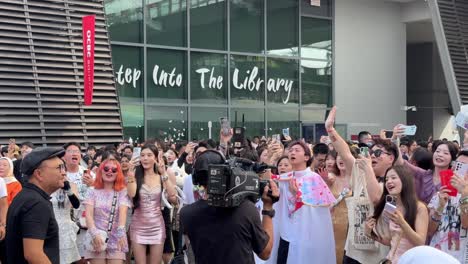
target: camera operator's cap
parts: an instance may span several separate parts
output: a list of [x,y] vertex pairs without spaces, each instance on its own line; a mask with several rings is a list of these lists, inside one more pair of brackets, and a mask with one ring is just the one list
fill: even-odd
[[30,153],[22,160],[20,170],[22,174],[29,176],[33,173],[43,161],[57,157],[62,158],[65,154],[65,150],[62,148],[40,147],[35,149]]

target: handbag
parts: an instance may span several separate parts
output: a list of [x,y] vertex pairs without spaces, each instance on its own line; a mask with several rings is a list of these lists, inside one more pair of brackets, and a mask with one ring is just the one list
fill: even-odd
[[95,252],[102,252],[106,250],[110,232],[111,232],[115,216],[116,207],[117,203],[117,193],[115,190],[114,192],[111,209],[107,227],[107,231],[102,230],[98,229],[97,230],[95,235],[97,235],[101,237],[104,241],[104,242],[101,248],[97,250],[94,247],[94,238],[89,229],[86,233],[84,241],[84,246],[85,250]]
[[369,198],[366,185],[365,175],[362,175],[360,168],[355,164],[353,168],[352,177],[352,182],[353,196],[345,199],[348,210],[349,226],[347,239],[351,242],[354,247],[359,250],[370,250],[374,251],[378,249],[376,242],[372,239],[366,236],[365,231],[365,222],[367,218],[373,214],[374,208]]

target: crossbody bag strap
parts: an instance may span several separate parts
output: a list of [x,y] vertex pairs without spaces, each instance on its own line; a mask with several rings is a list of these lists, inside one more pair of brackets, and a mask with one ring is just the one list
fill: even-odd
[[109,218],[108,226],[107,230],[107,234],[106,243],[108,242],[110,232],[111,232],[115,216],[116,207],[117,203],[117,193],[118,192],[114,191],[114,194],[112,202],[111,210]]

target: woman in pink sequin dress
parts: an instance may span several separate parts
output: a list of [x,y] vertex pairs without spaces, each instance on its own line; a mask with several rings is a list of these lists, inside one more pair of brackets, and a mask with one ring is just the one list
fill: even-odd
[[[165,225],[161,208],[163,207],[162,203],[163,187],[167,192],[169,201],[175,203],[176,199],[174,182],[176,177],[171,173],[166,174],[165,166],[161,155],[154,145],[148,145],[143,146],[140,156],[140,165],[137,166],[135,172],[131,167],[128,174],[128,195],[133,198],[134,206],[134,212],[130,229],[130,236],[136,264],[151,263],[155,263],[160,264],[162,260],[163,247],[166,236]],[[146,252],[148,246],[151,253],[147,259]],[[136,161],[132,159],[131,166],[133,166]]]

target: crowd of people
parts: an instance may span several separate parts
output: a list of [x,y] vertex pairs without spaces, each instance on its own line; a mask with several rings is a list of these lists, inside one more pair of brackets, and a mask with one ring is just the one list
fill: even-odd
[[[72,141],[59,148],[36,148],[30,141],[17,145],[15,139],[1,149],[0,174],[0,263],[145,263],[290,263],[468,263],[468,169],[468,151],[456,142],[443,139],[422,141],[406,136],[402,125],[396,125],[390,138],[383,129],[378,138],[365,131],[359,133],[358,142],[347,141],[333,128],[337,108],[333,108],[325,121],[326,133],[317,143],[293,139],[287,135],[277,138],[254,137],[234,146],[231,133],[222,133],[219,140],[167,143],[155,138],[140,144],[121,143],[97,148],[89,146],[84,153],[81,145]],[[258,177],[271,182],[256,205],[247,200],[241,207],[248,213],[236,215],[213,209],[202,202],[207,199],[207,184],[193,178],[203,172],[207,175],[207,164],[211,161],[223,162],[233,156],[269,165]],[[211,215],[218,215],[230,224],[223,226],[216,218]],[[279,202],[268,195],[270,189]],[[180,255],[183,262],[175,262]]]

